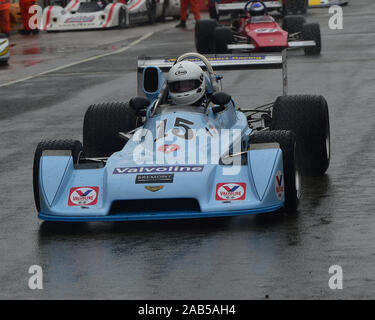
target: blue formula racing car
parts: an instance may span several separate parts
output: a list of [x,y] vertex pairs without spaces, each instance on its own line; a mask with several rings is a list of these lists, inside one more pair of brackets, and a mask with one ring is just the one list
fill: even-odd
[[[104,103],[90,106],[85,114],[83,128],[83,145],[77,140],[53,140],[40,142],[36,149],[33,169],[35,202],[40,219],[51,221],[105,221],[195,218],[242,215],[272,212],[282,208],[295,211],[301,195],[301,175],[323,175],[328,168],[330,157],[330,132],[327,102],[322,96],[306,95],[287,96],[286,57],[284,53],[203,56],[196,53],[188,53],[176,58],[138,57],[138,95],[127,102]],[[222,76],[215,74],[214,70],[271,69],[281,69],[283,74],[283,94],[272,103],[254,108],[239,108],[232,97],[221,89]],[[199,95],[199,100],[188,104],[189,95]]]

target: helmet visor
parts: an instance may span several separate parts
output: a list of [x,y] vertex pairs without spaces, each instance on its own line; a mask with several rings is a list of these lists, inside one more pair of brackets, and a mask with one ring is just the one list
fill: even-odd
[[197,80],[183,80],[185,81],[181,81],[173,82],[168,84],[170,92],[177,93],[181,93],[191,91],[198,88],[201,84],[201,81]]

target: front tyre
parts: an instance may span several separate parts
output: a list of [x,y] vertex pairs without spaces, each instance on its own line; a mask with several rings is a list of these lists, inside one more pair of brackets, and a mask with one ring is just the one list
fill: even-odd
[[284,185],[285,191],[285,208],[289,211],[293,212],[297,209],[301,195],[301,183],[300,164],[298,148],[298,144],[295,138],[295,134],[293,132],[284,130],[278,130],[276,131],[266,131],[256,132],[250,136],[250,145],[254,143],[268,143],[277,142],[280,146],[283,156]]
[[119,12],[118,21],[118,28],[121,29],[125,28],[127,25],[127,23],[126,12],[124,8],[120,8]]
[[305,53],[305,55],[319,55],[321,52],[321,36],[320,27],[318,23],[307,23],[303,26],[302,31],[302,37],[304,41],[311,41],[309,40],[315,41],[316,45],[312,47],[307,47],[304,49]]
[[79,160],[83,155],[83,148],[81,142],[77,140],[46,140],[39,143],[36,148],[34,156],[33,169],[33,186],[35,206],[36,206],[38,212],[40,212],[40,205],[39,182],[39,176],[40,160],[42,156],[44,151],[48,151],[52,150],[57,151],[70,151],[73,158],[73,163],[78,164]]
[[167,10],[169,6],[169,0],[164,0],[163,4],[162,11],[161,15],[159,19],[160,19],[160,21],[164,23],[166,20],[166,16]]
[[83,128],[83,143],[85,156],[89,158],[105,157],[109,157],[115,152],[119,151],[124,147],[125,143],[119,136],[119,132],[128,132],[136,128],[136,124],[137,118],[133,109],[131,109],[128,103],[104,103],[90,106],[85,114]]
[[303,173],[309,175],[316,176],[323,175],[329,167],[331,150],[330,143],[330,129],[328,105],[324,97],[317,95],[297,95],[295,96],[284,96],[278,97],[273,107],[271,127],[271,130],[289,130],[294,132],[300,147],[301,167]]

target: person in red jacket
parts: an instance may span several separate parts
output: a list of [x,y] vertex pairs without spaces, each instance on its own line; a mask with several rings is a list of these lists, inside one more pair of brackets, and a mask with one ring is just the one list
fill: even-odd
[[180,0],[180,16],[181,14],[180,20],[181,20],[179,24],[175,26],[178,28],[186,28],[187,13],[187,9],[189,2],[190,4],[190,10],[194,15],[195,21],[200,20],[199,0]]
[[19,0],[19,3],[22,21],[23,23],[24,29],[19,31],[22,34],[39,33],[39,28],[33,29],[30,28],[29,22],[31,18],[35,13],[30,14],[29,12],[29,8],[34,5],[37,5],[37,0]]
[[10,33],[10,10],[9,12],[10,5],[10,1],[8,0],[0,0],[0,33],[5,33],[8,37]]

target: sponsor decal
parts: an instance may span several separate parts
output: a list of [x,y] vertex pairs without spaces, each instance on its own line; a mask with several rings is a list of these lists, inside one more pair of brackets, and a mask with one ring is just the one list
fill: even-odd
[[232,200],[245,200],[246,194],[246,183],[236,183],[232,182],[234,183],[218,183],[216,187],[216,193],[215,200],[225,201]]
[[80,16],[76,17],[72,17],[65,20],[64,23],[86,23],[91,22],[96,18],[93,16]]
[[278,171],[275,177],[275,189],[276,195],[279,201],[280,200],[281,200],[283,196],[284,192],[284,178],[282,173],[280,172],[282,171]]
[[174,178],[174,174],[148,174],[146,175],[137,175],[136,178],[135,182],[136,184],[155,183],[173,183]]
[[187,172],[191,173],[198,172],[202,172],[205,166],[201,165],[186,165],[184,166],[157,166],[135,167],[123,167],[115,168],[113,172],[113,174],[128,174],[151,173],[174,173],[176,172],[180,173]]
[[146,186],[145,189],[150,191],[152,192],[156,192],[164,188],[162,187],[164,186]]
[[75,187],[70,189],[70,191],[68,201],[68,206],[87,206],[96,205],[98,200],[99,189],[100,188],[96,186],[94,187]]
[[[262,55],[258,55],[256,56],[233,56],[213,57],[207,57],[208,60],[212,62],[221,61],[232,61],[251,60],[249,61],[258,60],[264,60],[266,56]],[[185,59],[185,61],[199,62],[202,61],[198,58],[187,58],[189,59]],[[176,62],[176,59],[175,58],[167,58],[163,61],[166,62],[172,63]]]
[[278,29],[274,28],[261,28],[253,30],[257,33],[274,33],[278,31]]
[[184,70],[177,70],[175,73],[176,76],[184,75],[187,74],[187,71],[183,69]]
[[175,144],[167,145],[169,144],[165,144],[161,146],[157,149],[161,152],[168,154],[176,151],[180,149],[181,148],[177,145]]

